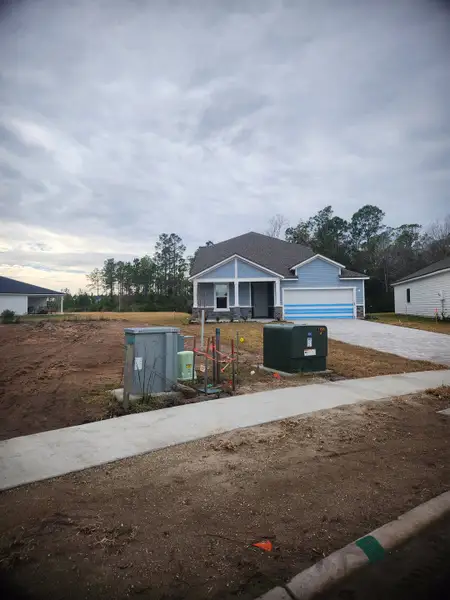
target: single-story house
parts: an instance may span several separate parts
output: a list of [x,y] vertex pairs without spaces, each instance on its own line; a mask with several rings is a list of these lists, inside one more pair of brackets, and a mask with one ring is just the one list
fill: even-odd
[[394,287],[394,292],[395,314],[407,314],[430,317],[434,317],[437,311],[439,317],[444,313],[450,317],[450,256],[415,272],[408,276],[403,278],[392,284]]
[[18,315],[22,315],[30,313],[37,313],[42,309],[46,309],[48,305],[48,300],[59,298],[59,304],[60,312],[63,313],[63,305],[64,293],[26,283],[6,277],[0,275],[0,313],[7,309],[13,311]]
[[329,318],[362,318],[365,314],[365,293],[364,284],[367,276],[347,269],[341,264],[315,253],[307,246],[291,243],[255,232],[251,232],[213,245],[199,248],[193,260],[190,279],[193,285],[193,316],[199,316],[201,309],[205,309],[207,318],[256,318],[294,319]]

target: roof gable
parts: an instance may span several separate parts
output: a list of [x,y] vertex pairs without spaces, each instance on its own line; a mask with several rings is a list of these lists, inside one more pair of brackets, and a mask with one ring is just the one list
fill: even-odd
[[207,247],[200,247],[195,256],[191,271],[191,277],[196,275],[234,255],[237,255],[284,277],[292,277],[291,266],[299,263],[313,256],[314,252],[306,246],[295,244],[254,232],[250,232]]
[[320,254],[316,254],[311,257],[305,260],[298,264],[292,266],[290,269],[295,270],[313,261],[318,260],[328,263],[335,266],[340,269],[341,268],[345,268],[345,265],[342,265],[342,264],[332,260]]
[[26,283],[6,277],[0,275],[0,294],[34,295],[42,295],[49,296],[64,295],[63,293],[31,284]]

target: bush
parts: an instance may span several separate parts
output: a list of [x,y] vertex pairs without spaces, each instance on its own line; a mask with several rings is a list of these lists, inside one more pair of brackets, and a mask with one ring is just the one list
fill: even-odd
[[19,322],[19,318],[17,317],[16,316],[14,311],[7,309],[1,313],[1,322],[4,324],[10,324]]

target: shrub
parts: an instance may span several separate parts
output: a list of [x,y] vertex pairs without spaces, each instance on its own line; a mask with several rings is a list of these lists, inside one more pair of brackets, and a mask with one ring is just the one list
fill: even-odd
[[1,314],[1,322],[4,324],[10,324],[18,322],[20,320],[16,316],[14,311],[7,309],[5,309]]

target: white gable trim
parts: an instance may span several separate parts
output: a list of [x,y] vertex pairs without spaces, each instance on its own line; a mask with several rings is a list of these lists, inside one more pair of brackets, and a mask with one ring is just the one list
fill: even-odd
[[[233,254],[225,259],[190,277],[189,276],[189,281],[196,279],[220,266],[232,261],[233,260],[238,259],[265,272],[277,277],[284,278],[281,274],[275,272],[261,265],[243,257],[237,254]],[[240,277],[239,279],[241,282],[242,280]]]
[[311,262],[316,259],[320,259],[341,268],[345,268],[345,265],[342,264],[332,260],[324,256],[319,254],[315,254],[315,255],[289,268],[292,270],[296,270],[300,267],[305,265]]

